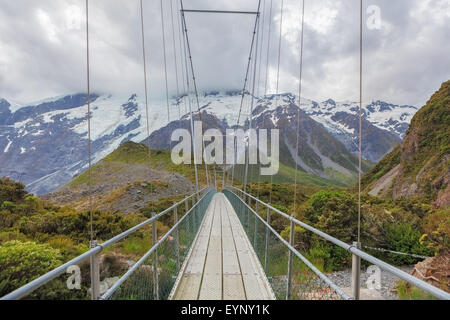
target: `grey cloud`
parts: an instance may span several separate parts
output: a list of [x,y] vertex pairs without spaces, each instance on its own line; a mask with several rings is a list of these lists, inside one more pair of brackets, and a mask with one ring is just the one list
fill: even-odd
[[[0,0],[0,96],[19,101],[31,101],[61,94],[86,91],[84,0],[49,1]],[[450,78],[450,29],[450,0],[365,0],[363,5],[378,5],[381,9],[381,16],[390,29],[372,30],[364,29],[364,100],[381,99],[397,103],[421,106],[442,82]],[[359,0],[306,0],[307,22],[305,32],[303,93],[306,97],[315,99],[358,100],[359,77]],[[138,0],[90,0],[90,30],[92,90],[102,93],[143,93],[142,54]],[[241,88],[243,83],[254,21],[250,16],[204,15],[191,13],[186,16],[199,90]],[[161,23],[159,1],[144,0],[145,28],[150,97],[160,99],[165,95]],[[287,19],[284,26],[291,32],[282,39],[280,91],[297,91],[298,59],[297,44],[290,42],[288,38],[299,34],[290,25],[297,25],[299,20]],[[239,1],[235,0],[184,0],[185,8],[256,10],[258,0]],[[170,95],[176,93],[174,62],[169,0],[164,0],[167,60]],[[280,0],[273,0],[273,18],[270,57],[271,68],[276,68]],[[75,20],[81,22],[79,28],[67,28],[67,8],[79,8],[79,15]],[[319,28],[321,13],[325,16],[336,9],[336,15],[324,32]],[[175,18],[178,74],[181,79],[178,32],[179,20]],[[284,0],[288,10],[299,10],[300,0]],[[263,77],[264,72],[266,41],[263,52]],[[267,41],[267,19],[263,34]],[[178,1],[173,0],[174,8],[177,12]],[[265,0],[267,14],[270,0]],[[271,72],[271,84],[275,80]]]

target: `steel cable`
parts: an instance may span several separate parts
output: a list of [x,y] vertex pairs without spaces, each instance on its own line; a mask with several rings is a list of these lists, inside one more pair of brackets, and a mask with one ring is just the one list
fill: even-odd
[[[279,94],[279,74],[280,68],[281,50],[282,36],[283,16],[284,0],[281,0],[280,17],[280,24],[279,39],[278,48],[277,69],[276,83],[275,102],[275,110],[276,110],[278,106]],[[270,191],[269,198],[269,204],[271,204],[272,195],[273,189],[273,175],[271,175]]]
[[88,163],[89,168],[88,171],[88,183],[89,205],[90,227],[90,238],[91,244],[94,239],[93,232],[93,208],[92,185],[92,165],[91,142],[91,120],[90,97],[90,68],[89,45],[89,15],[88,6],[89,8],[88,0],[86,0],[86,52],[87,74],[87,89],[88,111],[87,117],[88,129],[88,158],[89,156]]
[[300,43],[300,47],[299,49],[300,53],[299,76],[299,93],[298,102],[297,117],[296,140],[296,153],[295,166],[294,189],[293,214],[295,214],[296,205],[297,187],[297,177],[298,161],[299,145],[300,131],[299,133],[300,127],[300,117],[301,103],[302,83],[303,61],[303,51],[304,29],[304,22],[305,4],[305,0],[302,0],[302,13]]
[[168,123],[170,123],[170,108],[169,103],[168,82],[167,68],[166,47],[165,36],[164,15],[163,2],[164,1],[160,0],[160,9],[161,19],[162,35],[163,53],[164,63],[165,83],[166,103],[167,107],[168,119]]

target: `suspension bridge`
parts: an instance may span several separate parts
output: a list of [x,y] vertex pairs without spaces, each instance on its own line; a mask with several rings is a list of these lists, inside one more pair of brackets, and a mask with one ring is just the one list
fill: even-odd
[[[34,293],[59,281],[86,281],[89,289],[84,297],[96,300],[198,300],[269,300],[278,299],[301,300],[341,300],[360,299],[361,260],[373,265],[407,283],[421,289],[439,299],[450,299],[450,294],[372,256],[360,249],[359,227],[357,241],[350,244],[341,241],[309,225],[263,201],[257,196],[247,192],[248,156],[246,160],[243,188],[236,188],[234,178],[234,166],[229,167],[223,166],[222,179],[217,179],[214,166],[214,180],[205,164],[205,187],[201,189],[195,164],[196,191],[182,200],[135,226],[101,243],[94,239],[92,229],[93,199],[90,189],[91,249],[1,298],[6,300],[32,298]],[[192,129],[193,114],[192,105],[197,103],[197,113],[201,116],[185,13],[219,14],[238,14],[255,15],[255,20],[237,125],[240,121],[247,85],[251,83],[249,127],[252,127],[252,112],[257,88],[260,82],[262,56],[264,35],[260,21],[262,11],[264,20],[269,21],[269,30],[266,36],[269,53],[273,0],[258,1],[257,11],[221,11],[184,9],[182,0],[179,8],[179,50],[183,49],[182,64],[183,91],[187,92],[184,101],[189,108]],[[298,248],[293,245],[297,226],[305,231],[303,236],[318,238],[339,248],[352,260],[351,287],[343,288],[335,283]],[[138,232],[150,228],[152,237],[151,246],[137,261],[133,261],[127,270],[111,283],[102,278],[102,255]],[[151,133],[148,122],[147,81],[143,4],[140,0],[145,96],[147,115],[147,133]],[[289,240],[284,239],[273,227],[272,220],[275,216],[283,219],[290,227]],[[283,8],[283,0],[281,0],[276,90],[278,95]],[[89,53],[88,0],[86,0],[87,79],[89,95]],[[157,222],[168,217],[172,218],[171,228],[158,236]],[[303,24],[306,1],[301,1],[302,17],[300,47],[300,59],[303,55]],[[161,0],[161,15],[163,34],[165,33],[163,7]],[[300,60],[299,101],[301,97],[301,82],[302,64]],[[89,262],[88,270],[73,267]],[[168,96],[167,67],[165,66],[166,92]],[[90,131],[90,105],[88,101],[88,127]],[[89,173],[91,170],[91,155],[89,138]],[[172,19],[173,40],[175,49],[175,27]],[[166,66],[165,39],[163,35],[164,61]],[[264,93],[267,94],[267,65]],[[80,299],[79,292],[75,287],[72,292]],[[67,279],[72,273],[76,278]],[[171,10],[173,19],[172,1],[170,0]],[[362,23],[362,4],[361,0],[361,27]],[[296,188],[293,195],[295,205]],[[223,180],[219,189],[217,183]],[[177,92],[179,82],[177,77]]]

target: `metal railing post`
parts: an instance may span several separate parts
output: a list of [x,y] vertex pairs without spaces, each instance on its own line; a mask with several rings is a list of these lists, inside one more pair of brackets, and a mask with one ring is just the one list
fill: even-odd
[[[246,227],[248,231],[250,237],[250,210],[249,210],[245,208],[245,209],[247,213],[247,218]],[[251,199],[249,198],[247,198],[248,203],[247,203],[250,208],[251,203]]]
[[[158,264],[158,250],[156,249],[153,254],[153,282],[154,298],[155,300],[159,300],[159,293]],[[157,242],[157,231],[156,220],[152,222],[152,246],[154,246]],[[157,214],[154,212],[152,212],[152,217],[153,217]]]
[[[266,230],[265,249],[265,263],[264,268],[266,274],[268,270],[268,257],[269,239],[269,230],[266,226]],[[267,209],[267,214],[266,221],[269,226],[271,225],[271,215],[270,208]]]
[[[255,215],[254,220],[254,229],[253,246],[256,253],[257,236],[257,218]],[[255,203],[256,211],[254,212],[258,213],[258,203],[256,200]]]
[[[193,233],[192,237],[194,238],[195,236],[195,231],[197,228],[197,221],[198,205],[196,207],[194,202],[192,202],[192,207],[191,205],[192,212],[191,212],[193,224]],[[197,203],[199,202],[198,200]],[[195,205],[195,209],[194,207]]]
[[[353,253],[352,258],[352,294],[355,300],[359,300],[360,298],[360,272],[361,258]],[[353,242],[353,246],[359,249],[361,244],[357,242]]]
[[[286,296],[286,300],[289,300],[291,296],[292,286],[292,265],[293,255],[291,250],[289,250],[288,257],[288,266],[287,281]],[[291,220],[290,225],[290,232],[289,243],[293,248],[294,244],[294,240],[295,226],[293,220]],[[294,218],[294,215],[291,215],[292,218]]]
[[[90,264],[91,286],[91,296],[92,300],[97,300],[100,296],[100,277],[99,258],[99,254],[95,254],[90,256]],[[90,243],[90,249],[94,248],[98,246],[98,244],[97,240],[92,240]]]
[[[178,226],[175,231],[175,236],[174,234],[175,239],[176,249],[176,263],[177,273],[180,269],[180,265],[179,252],[179,237]],[[177,207],[175,207],[174,210],[174,225],[176,225],[178,221]]]
[[[190,216],[189,216],[185,219],[187,219],[187,232],[189,244],[191,243],[191,232],[190,223],[191,225],[190,220]],[[185,202],[185,214],[187,214],[189,210],[188,201],[188,199],[186,199]]]

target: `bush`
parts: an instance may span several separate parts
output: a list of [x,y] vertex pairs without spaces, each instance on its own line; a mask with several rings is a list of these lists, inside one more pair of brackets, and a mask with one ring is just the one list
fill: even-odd
[[24,184],[20,182],[16,182],[12,180],[7,177],[2,177],[4,178],[0,178],[0,204],[4,202],[5,201],[16,202],[24,199],[24,197],[28,194],[25,190],[25,186]]
[[450,210],[441,210],[433,213],[424,218],[423,225],[423,230],[424,234],[420,237],[420,243],[425,246],[429,249],[438,253],[449,248],[450,248]]
[[[387,227],[386,240],[387,247],[391,250],[406,253],[422,255],[432,255],[431,251],[427,249],[419,242],[421,235],[420,231],[412,228],[410,224],[395,224]],[[409,256],[387,253],[386,258],[389,262],[398,265],[414,264],[422,260],[422,259]]]
[[311,225],[319,230],[348,243],[352,241],[356,238],[357,228],[357,202],[352,196],[347,193],[339,191],[320,191],[312,196],[308,202],[304,214],[304,219]]
[[59,250],[51,248],[48,244],[37,244],[34,242],[9,241],[0,246],[0,259],[1,263],[0,276],[0,297],[20,287],[62,264],[62,257]]

